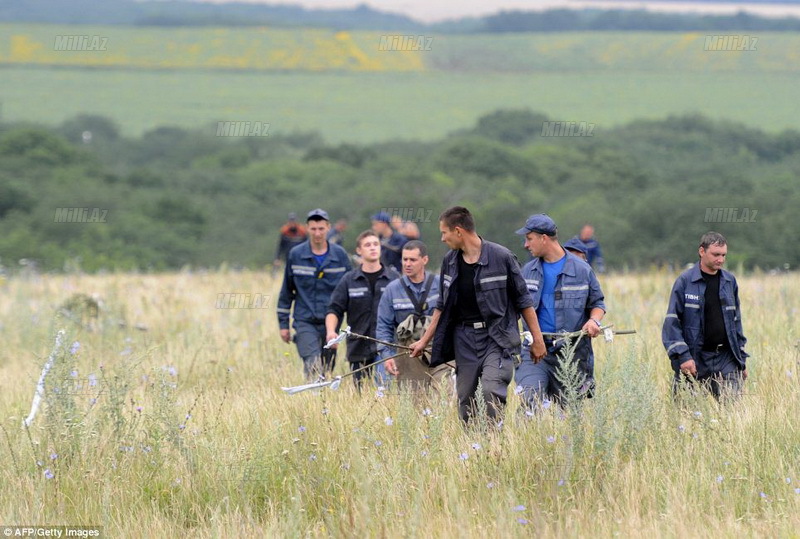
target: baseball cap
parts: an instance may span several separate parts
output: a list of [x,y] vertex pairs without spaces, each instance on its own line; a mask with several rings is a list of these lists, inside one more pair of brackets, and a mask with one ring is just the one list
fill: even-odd
[[294,212],[290,212],[288,215],[288,220],[292,221],[296,220],[297,216],[298,215]]
[[312,219],[316,220],[323,219],[329,221],[329,217],[328,213],[320,208],[312,210],[308,213],[307,217],[307,221]]
[[524,235],[530,232],[533,232],[550,236],[555,236],[557,232],[557,227],[554,221],[546,214],[536,214],[529,217],[526,222],[524,227],[516,231],[516,234]]
[[378,221],[382,222],[389,223],[391,222],[391,218],[389,214],[386,212],[382,211],[372,216],[371,219],[373,221]]
[[576,236],[566,241],[563,245],[564,248],[569,249],[583,253],[584,255],[588,255],[588,249],[585,243],[580,240],[578,236]]

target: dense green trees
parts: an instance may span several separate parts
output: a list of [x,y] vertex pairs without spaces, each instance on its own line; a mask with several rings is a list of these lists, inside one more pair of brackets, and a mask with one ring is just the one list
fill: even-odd
[[303,212],[322,205],[335,218],[349,219],[347,248],[375,211],[393,210],[417,221],[437,260],[445,250],[438,240],[437,216],[447,205],[464,204],[474,210],[481,235],[512,247],[523,258],[520,239],[512,233],[530,213],[546,211],[559,223],[562,239],[570,238],[585,221],[594,224],[611,268],[642,268],[664,264],[682,265],[694,259],[700,234],[712,228],[729,236],[731,263],[773,268],[800,264],[800,248],[790,238],[800,200],[796,187],[800,169],[800,132],[770,133],[694,115],[642,121],[585,136],[555,136],[541,125],[548,118],[536,112],[507,110],[487,114],[471,129],[432,143],[401,141],[365,146],[347,144],[328,146],[315,134],[235,139],[209,136],[208,129],[191,131],[163,126],[134,141],[122,137],[111,121],[95,116],[80,115],[51,130],[36,126],[0,124],[0,256],[5,267],[14,269],[23,257],[50,271],[78,265],[85,270],[116,269],[165,270],[189,265],[262,267],[272,260],[279,226],[289,211]]

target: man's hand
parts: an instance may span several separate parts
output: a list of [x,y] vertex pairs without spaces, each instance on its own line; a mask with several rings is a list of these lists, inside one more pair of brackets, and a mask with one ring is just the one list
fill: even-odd
[[687,375],[696,376],[697,374],[697,370],[695,362],[692,358],[680,364],[680,370],[683,374]]
[[601,334],[600,326],[599,323],[592,319],[588,319],[582,328],[582,331],[586,333],[590,338],[594,338]]
[[538,364],[545,356],[547,352],[544,342],[540,339],[533,342],[530,346],[530,354],[534,364]]
[[[337,338],[338,337],[338,333],[334,332],[336,331],[331,332],[329,331],[326,336],[326,343]],[[331,344],[330,349],[338,349],[338,343],[336,344],[332,345]]]
[[399,370],[397,367],[395,360],[393,358],[385,361],[385,366],[388,373],[392,375],[396,376],[399,374]]
[[281,329],[280,332],[280,336],[282,340],[286,343],[290,343],[291,341],[290,330],[288,329]]
[[415,342],[410,345],[411,351],[410,349],[409,355],[412,357],[420,357],[427,344],[422,340],[420,340]]
[[742,379],[745,380],[747,379],[748,375],[747,369],[745,368],[742,373]]

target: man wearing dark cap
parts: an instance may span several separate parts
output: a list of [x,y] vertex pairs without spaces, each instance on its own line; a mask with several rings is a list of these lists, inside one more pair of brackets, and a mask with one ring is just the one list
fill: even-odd
[[[435,367],[455,359],[456,371],[456,389],[459,406],[459,416],[466,425],[481,407],[495,424],[499,423],[507,398],[507,389],[513,375],[515,358],[521,346],[518,324],[520,314],[530,328],[534,338],[529,351],[537,360],[544,356],[545,350],[531,298],[527,291],[517,258],[505,247],[485,240],[476,233],[474,220],[468,209],[456,205],[444,211],[439,218],[439,228],[443,241],[452,250],[445,255],[440,272],[440,294],[429,326],[420,340],[412,344],[411,357],[420,357],[427,345],[433,340],[430,366]],[[482,388],[482,395],[476,395],[479,384]]]
[[588,247],[576,236],[568,240],[563,244],[563,248],[585,261],[587,260]]
[[711,391],[715,398],[728,397],[736,398],[740,395],[743,381],[747,376],[746,361],[748,355],[744,350],[746,339],[743,332],[737,281],[733,275],[722,268],[727,255],[727,242],[724,236],[715,232],[708,232],[700,238],[698,263],[681,274],[676,281],[671,292],[667,314],[662,327],[662,339],[674,371],[673,392],[677,391],[682,383],[700,382]]
[[395,231],[391,226],[391,216],[385,212],[379,212],[371,217],[372,223],[372,230],[376,232],[379,236],[381,241],[381,259],[384,266],[392,266],[399,274],[402,270],[402,247],[408,240],[405,236]]
[[[515,232],[525,237],[525,247],[534,258],[523,267],[522,272],[543,333],[557,333],[582,331],[586,334],[577,341],[572,359],[577,365],[580,387],[575,388],[581,396],[590,396],[593,385],[593,370],[590,364],[591,344],[589,340],[600,334],[601,321],[605,313],[604,297],[597,278],[588,263],[567,252],[558,242],[556,223],[547,214],[536,214],[528,218],[524,227]],[[544,403],[554,399],[561,401],[566,389],[556,375],[559,363],[565,360],[560,353],[567,342],[549,337],[544,337],[547,353],[543,362],[535,363],[523,349],[522,360],[515,373],[515,380],[527,410],[534,413]]]
[[306,227],[296,221],[296,213],[292,212],[288,214],[288,220],[280,229],[279,240],[273,264],[276,267],[287,260],[288,254],[291,249],[306,240],[307,236]]
[[340,246],[327,241],[330,224],[328,214],[320,208],[308,212],[307,223],[309,239],[292,249],[289,253],[277,309],[281,339],[288,344],[291,340],[289,325],[291,313],[293,320],[294,338],[299,354],[303,360],[306,378],[311,380],[322,374],[332,371],[335,364],[336,351],[323,349],[326,336],[325,319],[332,292],[345,273],[351,269],[350,259],[346,251]]

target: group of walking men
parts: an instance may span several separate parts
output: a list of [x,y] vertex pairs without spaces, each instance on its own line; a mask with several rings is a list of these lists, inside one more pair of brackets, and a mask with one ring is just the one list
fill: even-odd
[[[534,412],[554,401],[561,403],[567,389],[558,369],[566,360],[573,361],[579,379],[578,396],[591,398],[594,387],[594,364],[591,339],[600,334],[606,310],[603,292],[594,271],[587,261],[587,244],[574,238],[561,245],[555,222],[546,214],[532,215],[518,231],[532,257],[522,268],[513,253],[501,245],[485,240],[477,232],[473,217],[467,208],[456,206],[443,211],[438,220],[441,239],[449,248],[438,276],[427,273],[428,247],[419,240],[405,241],[399,249],[399,270],[382,255],[392,233],[380,226],[387,223],[380,214],[379,225],[358,235],[355,248],[362,265],[353,270],[345,249],[326,240],[330,225],[327,213],[320,209],[310,211],[307,218],[308,240],[289,251],[279,302],[278,315],[282,340],[290,342],[289,321],[292,314],[295,340],[308,379],[331,372],[335,363],[335,350],[323,346],[336,337],[345,316],[353,334],[348,337],[347,355],[359,389],[374,363],[377,382],[384,385],[391,375],[399,384],[423,387],[443,382],[454,367],[459,416],[466,423],[482,408],[492,421],[500,422],[510,382],[514,378],[526,410]],[[698,263],[678,278],[671,293],[662,339],[675,373],[673,388],[676,392],[682,384],[703,383],[717,398],[727,391],[738,393],[747,370],[736,278],[722,268],[728,248],[724,236],[710,231],[701,238]],[[521,345],[519,319],[533,338],[528,346]]]

